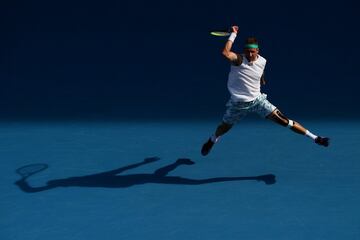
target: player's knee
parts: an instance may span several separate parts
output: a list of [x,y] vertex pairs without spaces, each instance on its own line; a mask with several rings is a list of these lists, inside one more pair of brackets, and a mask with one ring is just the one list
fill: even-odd
[[306,129],[301,125],[297,122],[296,121],[292,121],[293,123],[293,125],[288,127],[292,128],[290,129],[297,133],[305,135],[304,134],[306,133]]
[[292,123],[294,123],[290,120],[277,109],[273,111],[268,117],[268,118],[277,123],[285,127]]
[[284,122],[284,126],[289,128],[292,129],[296,128],[297,126],[298,125],[299,125],[297,122],[287,118],[285,119],[288,121]]

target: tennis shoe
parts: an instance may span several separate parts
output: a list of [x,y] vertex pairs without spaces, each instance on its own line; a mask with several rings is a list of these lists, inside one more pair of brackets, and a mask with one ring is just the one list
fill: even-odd
[[331,140],[327,137],[322,137],[318,136],[315,140],[315,144],[316,142],[317,144],[322,146],[327,147],[329,146],[329,140]]
[[214,144],[214,143],[211,139],[210,137],[207,142],[203,145],[201,150],[201,154],[204,156],[208,155],[210,151]]

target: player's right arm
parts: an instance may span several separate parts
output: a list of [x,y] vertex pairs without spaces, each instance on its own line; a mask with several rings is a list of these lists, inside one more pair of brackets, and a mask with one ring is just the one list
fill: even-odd
[[[222,52],[223,56],[227,59],[233,64],[236,65],[240,65],[242,62],[242,58],[240,54],[237,54],[231,51],[232,45],[233,45],[233,41],[232,40],[228,40],[226,43],[224,48]],[[238,26],[233,26],[231,27],[232,31],[232,34],[237,34],[238,30]]]

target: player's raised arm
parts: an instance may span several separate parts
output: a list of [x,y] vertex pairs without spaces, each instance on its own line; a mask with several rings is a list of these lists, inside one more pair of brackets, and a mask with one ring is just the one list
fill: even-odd
[[224,49],[223,49],[222,53],[229,61],[235,65],[240,65],[242,61],[242,56],[231,51],[232,46],[235,39],[237,35],[238,31],[238,26],[232,26],[231,28],[232,32],[228,40],[225,45]]

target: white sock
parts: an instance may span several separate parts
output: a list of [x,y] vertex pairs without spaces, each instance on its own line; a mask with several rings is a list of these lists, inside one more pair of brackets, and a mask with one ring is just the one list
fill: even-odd
[[306,131],[305,135],[313,139],[314,140],[319,136],[314,135],[314,134],[307,130]]
[[214,144],[215,143],[218,141],[220,137],[217,137],[214,135],[211,136],[211,140]]

